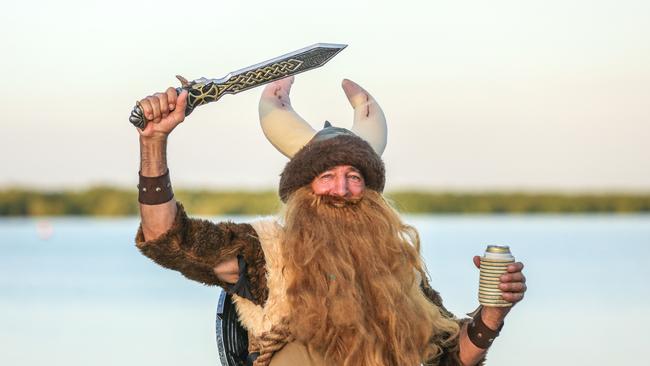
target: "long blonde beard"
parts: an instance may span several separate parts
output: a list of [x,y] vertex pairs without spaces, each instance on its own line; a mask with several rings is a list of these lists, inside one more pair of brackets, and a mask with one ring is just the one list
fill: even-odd
[[400,365],[416,365],[439,354],[440,348],[430,340],[443,334],[454,336],[458,333],[458,324],[441,316],[440,310],[425,297],[420,289],[416,274],[425,275],[419,253],[419,238],[415,229],[402,223],[398,215],[377,191],[367,190],[360,201],[338,207],[324,202],[306,187],[294,192],[285,208],[285,225],[282,254],[286,261],[284,272],[288,283],[287,298],[291,307],[290,330],[297,339],[323,355],[328,364],[351,366]]

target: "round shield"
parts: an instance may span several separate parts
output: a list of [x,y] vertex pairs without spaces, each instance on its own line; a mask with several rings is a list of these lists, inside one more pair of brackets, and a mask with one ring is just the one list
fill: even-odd
[[216,338],[218,349],[219,359],[222,366],[239,366],[252,365],[253,360],[248,353],[248,336],[247,332],[240,323],[238,317],[235,307],[232,301],[232,296],[226,292],[222,291],[219,298],[217,310],[216,323]]

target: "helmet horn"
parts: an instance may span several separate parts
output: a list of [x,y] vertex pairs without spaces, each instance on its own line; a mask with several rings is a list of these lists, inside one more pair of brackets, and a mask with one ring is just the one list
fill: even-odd
[[387,127],[385,115],[375,99],[365,90],[357,84],[345,78],[342,83],[342,87],[348,99],[354,110],[354,119],[351,131],[369,143],[378,155],[381,156],[385,149],[387,142]]
[[260,123],[264,133],[267,138],[275,148],[290,159],[305,145],[312,139],[316,132],[308,123],[295,112],[291,105],[289,96],[290,90],[294,80],[294,76],[268,84],[265,88],[262,94],[259,104],[259,113]]

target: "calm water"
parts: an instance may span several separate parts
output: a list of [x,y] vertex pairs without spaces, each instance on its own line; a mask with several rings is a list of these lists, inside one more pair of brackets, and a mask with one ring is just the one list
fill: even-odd
[[[0,219],[0,365],[217,365],[217,353],[214,340],[214,314],[219,290],[194,283],[171,271],[160,268],[138,253],[132,240],[138,221],[134,219],[57,219],[48,220],[18,219]],[[650,216],[412,216],[407,219],[420,230],[425,258],[435,287],[441,292],[448,308],[458,315],[473,310],[477,303],[476,296],[478,274],[471,261],[472,256],[480,253],[487,244],[509,244],[517,258],[525,262],[529,288],[526,299],[510,313],[502,334],[489,353],[489,365],[581,365],[648,364],[645,348],[650,344],[650,285]],[[51,224],[52,234],[48,240],[38,238],[49,230]]]

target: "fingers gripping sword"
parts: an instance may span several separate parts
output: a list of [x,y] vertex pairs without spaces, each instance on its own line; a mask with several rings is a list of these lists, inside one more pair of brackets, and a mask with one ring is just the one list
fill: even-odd
[[[277,80],[322,66],[347,46],[342,44],[318,43],[290,53],[232,72],[220,79],[210,79],[202,78],[191,81],[191,82],[180,76],[176,76],[181,82],[181,87],[176,88],[178,95],[184,90],[188,91],[187,105],[185,111],[187,117],[195,108],[201,105],[216,101],[226,94],[235,94]],[[148,124],[140,104],[136,103],[129,118],[130,122],[137,127],[143,129]]]

